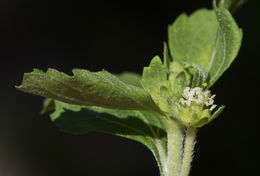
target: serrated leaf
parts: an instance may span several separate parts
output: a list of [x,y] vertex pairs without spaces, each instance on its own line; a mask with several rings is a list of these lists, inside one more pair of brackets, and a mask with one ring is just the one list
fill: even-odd
[[152,109],[156,107],[151,98],[149,94],[143,89],[139,87],[128,84],[122,81],[115,76],[106,71],[96,72],[91,72],[87,70],[79,69],[73,69],[73,76],[67,75],[54,69],[50,69],[45,73],[42,71],[36,69],[31,73],[25,73],[24,76],[23,81],[21,86],[17,86],[16,88],[22,91],[42,96],[59,100],[67,103],[80,105],[91,106],[98,106],[110,108],[125,109],[143,109],[147,110]]
[[204,67],[207,67],[213,49],[212,47],[213,43],[218,27],[218,23],[214,11],[205,9],[201,9],[196,11],[189,16],[185,14],[181,14],[172,25],[169,26],[169,46],[171,54],[174,60],[180,63],[188,62],[192,63],[196,63]]
[[145,112],[141,111],[125,110],[116,110],[97,107],[85,107],[63,103],[58,101],[54,101],[55,107],[55,111],[50,115],[51,119],[62,131],[74,134],[81,134],[93,131],[109,133],[130,139],[140,142],[146,146],[151,150],[155,157],[158,163],[161,173],[163,172],[162,163],[166,155],[166,134],[163,128],[159,119],[155,115]]
[[160,92],[161,87],[164,86],[168,87],[167,74],[167,73],[166,69],[162,63],[161,59],[157,56],[153,58],[149,66],[148,67],[144,67],[142,78],[142,85],[146,91],[150,94],[155,102],[156,103],[158,103],[159,100],[158,100]]
[[169,111],[169,108],[166,103],[166,99],[167,97],[161,95],[167,94],[167,96],[172,96],[172,92],[170,90],[170,85],[168,79],[167,70],[158,56],[157,56],[152,59],[152,60],[149,66],[148,67],[144,67],[142,78],[142,85],[144,88],[151,96],[156,105],[160,108],[160,111],[167,112]]
[[206,69],[209,74],[210,79],[209,86],[213,85],[215,81],[219,78],[230,65],[235,58],[241,45],[242,35],[241,31],[238,27],[229,11],[225,9],[221,9],[215,8],[215,12],[212,10],[201,9],[188,16],[185,14],[180,15],[174,23],[169,28],[169,41],[170,51],[173,58],[176,61],[183,64],[188,62],[189,63],[197,64]]

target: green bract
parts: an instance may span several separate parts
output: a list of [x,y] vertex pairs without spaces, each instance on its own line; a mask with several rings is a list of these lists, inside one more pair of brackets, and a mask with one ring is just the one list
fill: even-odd
[[236,57],[242,41],[242,31],[237,25],[228,9],[234,12],[246,0],[219,0],[214,2],[214,10],[200,9],[190,15],[182,14],[177,19],[168,29],[169,33],[168,45],[164,42],[163,63],[159,56],[154,57],[148,66],[144,68],[142,76],[128,72],[118,75],[114,75],[104,70],[99,72],[92,72],[82,69],[73,69],[73,75],[71,76],[53,69],[49,69],[45,72],[37,69],[30,73],[25,73],[21,85],[16,87],[19,90],[41,96],[46,97],[42,113],[53,111],[49,117],[62,131],[74,134],[80,134],[95,131],[105,132],[141,142],[151,150],[157,160],[161,176],[188,176],[192,158],[196,129],[210,122],[218,116],[225,107],[221,105],[218,110],[214,110],[213,99],[216,95],[211,95],[209,89],[227,69]]

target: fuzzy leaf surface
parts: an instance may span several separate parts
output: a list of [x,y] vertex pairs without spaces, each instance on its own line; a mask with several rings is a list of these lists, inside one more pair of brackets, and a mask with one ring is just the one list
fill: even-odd
[[141,82],[141,75],[140,75],[136,73],[128,72],[124,72],[120,74],[115,75],[120,79],[120,80],[128,84],[139,87],[142,87]]
[[149,92],[155,103],[159,104],[159,95],[162,87],[168,87],[167,72],[167,71],[161,60],[158,56],[157,56],[153,58],[148,67],[144,67],[142,78],[142,85],[147,92]]
[[164,158],[166,154],[166,134],[163,128],[159,119],[154,115],[146,112],[133,110],[119,110],[109,109],[97,107],[86,107],[75,105],[68,104],[54,100],[47,99],[44,105],[43,112],[47,106],[49,111],[50,106],[55,110],[50,116],[51,120],[59,127],[61,131],[74,134],[81,134],[93,131],[107,133],[112,134],[123,137],[140,142],[146,146],[151,150],[155,157],[158,163],[159,167],[162,173],[162,163]]
[[185,14],[181,14],[172,25],[169,26],[169,46],[171,54],[174,60],[180,63],[188,62],[191,63],[196,63],[204,67],[207,67],[213,51],[213,45],[216,33],[218,28],[218,24],[216,16],[213,10],[202,9],[196,11],[189,16]]
[[215,6],[215,11],[212,10],[202,9],[195,12],[189,16],[185,14],[180,15],[174,23],[169,28],[169,41],[170,51],[173,59],[180,63],[186,63],[197,64],[206,69],[207,72],[209,72],[209,87],[213,85],[214,83],[224,72],[231,64],[237,55],[241,44],[242,37],[242,33],[228,10],[223,8],[216,8]]
[[230,67],[231,63],[233,62],[236,57],[241,46],[242,40],[242,35],[243,37],[242,31],[237,25],[231,14],[227,9],[223,8],[219,8],[215,7],[215,11],[219,25],[219,26],[214,43],[213,47],[214,49],[212,55],[212,59],[211,59],[207,68],[209,71],[210,79],[209,86],[213,85],[216,80],[223,74],[226,69]]
[[[154,104],[150,96],[143,88],[129,84],[121,80],[115,76],[106,71],[95,72],[91,72],[87,70],[79,69],[73,69],[73,76],[70,76],[64,73],[58,71],[54,69],[49,69],[46,73],[40,70],[36,69],[33,72],[24,74],[23,81],[21,86],[17,86],[16,88],[22,91],[45,97],[54,99],[68,103],[72,104],[90,106],[97,106],[109,108],[124,109],[137,109],[142,110],[153,109],[155,105]],[[132,84],[137,84],[137,82],[132,79]]]

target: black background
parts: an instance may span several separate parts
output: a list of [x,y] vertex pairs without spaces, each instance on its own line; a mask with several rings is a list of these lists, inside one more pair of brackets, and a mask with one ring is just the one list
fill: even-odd
[[[171,0],[149,1],[126,0],[121,2],[109,1],[72,1],[50,0],[0,0],[0,47],[1,71],[0,90],[0,176],[101,176],[105,175],[122,176],[158,176],[159,174],[157,166],[151,152],[141,144],[111,135],[93,132],[85,135],[76,136],[60,132],[50,121],[48,116],[39,116],[42,98],[16,91],[13,86],[20,83],[24,72],[30,72],[34,67],[46,70],[49,66],[70,74],[72,68],[77,67],[97,71],[105,68],[112,73],[119,73],[125,70],[134,72],[141,73],[143,66],[148,65],[152,57],[156,55],[162,55],[162,43],[167,40],[167,26],[182,12],[190,13],[195,10],[202,7],[211,8],[211,1],[207,0],[196,1],[188,0]],[[191,173],[192,176],[247,175],[257,175],[259,161],[258,157],[259,123],[257,111],[259,94],[258,90],[259,62],[259,0],[250,0],[247,4],[235,14],[235,18],[244,31],[244,41],[238,57],[229,69],[214,86],[212,91],[217,94],[216,100],[217,104],[225,104],[226,108],[223,114],[212,123],[200,129],[197,140],[195,156]]]

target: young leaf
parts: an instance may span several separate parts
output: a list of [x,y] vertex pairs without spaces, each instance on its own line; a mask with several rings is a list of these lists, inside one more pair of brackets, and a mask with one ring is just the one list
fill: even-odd
[[169,44],[170,52],[174,60],[180,63],[188,62],[191,63],[195,63],[200,65],[206,68],[208,64],[212,54],[213,50],[212,46],[214,41],[218,26],[218,23],[214,11],[205,9],[201,9],[188,16],[185,14],[180,15],[173,24],[169,26]]
[[[166,103],[166,99],[164,99],[168,96],[171,96],[170,85],[168,80],[167,79],[167,70],[163,64],[162,63],[161,59],[157,56],[152,59],[152,60],[149,66],[148,67],[144,67],[142,78],[142,85],[144,88],[151,96],[156,105],[157,104],[161,111],[167,112],[170,110],[169,109]],[[162,95],[166,95],[167,93],[167,96]]]
[[242,31],[237,25],[232,16],[228,10],[223,8],[217,8],[215,5],[215,11],[219,25],[219,26],[218,30],[216,34],[216,38],[213,46],[214,50],[208,66],[206,67],[209,71],[210,79],[209,86],[213,85],[214,83],[224,72],[231,64],[237,55],[241,45],[242,39]]
[[140,142],[146,146],[151,150],[155,157],[158,163],[161,173],[163,173],[163,169],[162,165],[166,156],[166,134],[163,128],[159,119],[155,115],[145,112],[141,111],[125,110],[115,110],[97,107],[83,107],[75,105],[72,105],[53,100],[48,101],[52,101],[53,107],[56,110],[50,115],[51,119],[62,131],[74,134],[81,134],[86,133],[91,131],[102,132],[113,134],[130,139]]
[[[186,85],[184,86],[189,86],[192,82],[191,83],[192,76],[193,74],[189,71],[191,70],[185,67],[191,67],[186,65],[188,64],[185,65],[187,66],[183,65],[182,65],[175,61],[173,61],[172,63],[171,61],[170,68],[170,72],[171,70],[170,74],[169,79],[171,86],[173,92],[175,92],[175,88],[174,87],[179,85],[175,85],[180,83],[177,82],[179,81],[175,82],[175,80],[176,76],[183,72],[185,75],[185,77],[181,76],[183,80],[185,78]],[[181,81],[184,82],[184,81],[185,80]],[[175,95],[177,95],[176,93]]]
[[153,58],[149,66],[150,67],[144,67],[142,78],[142,85],[145,89],[152,97],[156,104],[157,102],[158,104],[158,95],[159,97],[161,87],[164,86],[168,87],[167,84],[168,84],[167,79],[167,73],[166,69],[162,63],[161,59],[157,56]]
[[231,13],[235,13],[242,5],[248,1],[249,0],[217,0],[218,7],[220,8],[224,8],[229,9],[229,10]]
[[236,56],[240,47],[242,38],[242,32],[238,27],[229,11],[225,9],[215,8],[215,13],[211,10],[202,9],[195,12],[189,17],[185,14],[182,14],[169,28],[169,41],[170,51],[173,59],[180,63],[193,63],[197,64],[206,69],[209,73],[210,80],[209,81],[209,87],[219,78],[230,65]]
[[172,86],[172,90],[175,96],[177,96],[179,98],[183,91],[183,90],[187,85],[187,81],[186,76],[184,72],[180,72],[179,74],[175,74],[177,75],[173,78],[175,79],[170,81],[173,82],[171,86]]
[[139,109],[141,110],[154,109],[155,105],[147,92],[143,89],[139,87],[128,84],[122,81],[115,76],[106,71],[96,72],[91,72],[87,70],[79,69],[73,69],[73,76],[67,75],[54,69],[50,69],[45,73],[42,71],[36,69],[31,73],[25,73],[24,76],[23,81],[21,86],[17,86],[16,88],[22,91],[42,96],[59,100],[67,103],[80,105],[91,106],[98,106],[110,108],[125,109]]

